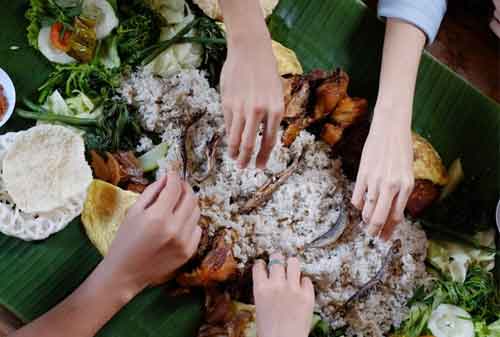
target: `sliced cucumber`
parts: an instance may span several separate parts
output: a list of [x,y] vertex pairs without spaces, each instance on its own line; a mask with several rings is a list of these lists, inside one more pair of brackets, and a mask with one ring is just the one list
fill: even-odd
[[161,143],[140,157],[138,159],[141,165],[144,172],[151,172],[159,167],[158,161],[165,158],[168,152],[169,147],[167,143]]
[[428,322],[428,327],[429,329],[435,337],[475,337],[474,326],[470,314],[461,308],[453,305],[445,304],[441,304],[432,312]]

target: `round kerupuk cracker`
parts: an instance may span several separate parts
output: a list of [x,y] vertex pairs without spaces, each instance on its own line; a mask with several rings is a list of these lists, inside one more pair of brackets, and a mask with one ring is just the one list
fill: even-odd
[[23,132],[18,133],[13,144],[7,151],[3,160],[3,168],[2,177],[8,194],[19,209],[26,213],[38,213],[49,212],[67,204],[68,200],[85,192],[92,180],[92,172],[85,159],[84,144],[82,137],[70,129],[61,126],[49,125],[40,125]]
[[9,133],[0,136],[0,230],[3,234],[16,237],[26,241],[41,240],[63,229],[75,218],[82,212],[83,206],[86,196],[86,191],[66,201],[65,205],[49,212],[34,214],[26,213],[20,210],[15,204],[5,188],[5,184],[2,178],[1,169],[4,158],[8,150],[14,143],[16,139],[16,133]]

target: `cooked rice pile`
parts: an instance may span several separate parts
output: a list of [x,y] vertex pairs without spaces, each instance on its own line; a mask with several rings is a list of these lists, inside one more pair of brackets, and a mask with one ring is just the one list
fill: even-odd
[[[359,212],[352,208],[349,201],[353,186],[342,174],[340,161],[331,159],[330,149],[304,130],[290,148],[283,147],[279,144],[275,147],[265,171],[254,169],[239,170],[233,160],[228,157],[225,143],[220,146],[217,153],[217,168],[213,176],[199,186],[199,195],[202,202],[202,214],[210,218],[214,231],[219,228],[231,228],[237,232],[239,237],[233,249],[242,269],[246,262],[263,253],[271,253],[277,250],[300,256],[303,261],[305,273],[313,279],[316,287],[317,309],[335,328],[349,324],[347,336],[382,336],[393,326],[398,326],[406,316],[406,302],[415,288],[425,277],[424,261],[427,241],[424,232],[415,224],[407,220],[399,225],[393,239],[402,239],[402,249],[396,263],[386,273],[383,285],[370,292],[368,296],[354,303],[346,316],[337,312],[344,302],[355,293],[377,273],[391,244],[372,238],[365,234],[360,226]],[[169,157],[161,166],[158,175],[165,174],[168,164],[181,158],[179,142],[187,115],[206,110],[206,115],[191,129],[192,152],[190,156],[191,166],[189,171],[205,171],[204,149],[214,133],[223,131],[223,122],[218,93],[209,86],[202,73],[196,70],[189,70],[167,79],[156,78],[145,72],[137,72],[123,85],[122,92],[129,102],[138,106],[143,124],[147,129],[161,134],[163,140],[171,144]],[[268,203],[247,215],[238,214],[238,210],[242,202],[247,199],[274,174],[283,171],[304,148],[305,154],[300,169],[289,178],[285,184],[276,191]],[[337,219],[342,208],[349,213],[349,225],[340,240],[331,247],[323,248],[306,247],[313,239],[326,232]]]

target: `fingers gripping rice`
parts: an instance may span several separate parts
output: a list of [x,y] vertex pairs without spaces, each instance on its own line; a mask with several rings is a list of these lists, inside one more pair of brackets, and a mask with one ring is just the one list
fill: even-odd
[[84,143],[82,137],[71,130],[62,126],[46,125],[41,125],[18,134],[14,142],[7,152],[4,158],[2,176],[8,193],[18,208],[27,213],[49,212],[65,205],[68,200],[85,192],[92,180],[92,172],[85,159],[84,150]]
[[[20,210],[9,195],[6,189],[0,170],[0,230],[3,234],[19,238],[28,241],[45,239],[50,235],[61,230],[76,217],[81,213],[86,194],[86,192],[81,193],[67,200],[64,205],[49,212],[38,213],[34,214],[26,213]],[[0,136],[0,169],[3,164],[3,160],[10,147],[15,143],[17,133],[9,133]]]

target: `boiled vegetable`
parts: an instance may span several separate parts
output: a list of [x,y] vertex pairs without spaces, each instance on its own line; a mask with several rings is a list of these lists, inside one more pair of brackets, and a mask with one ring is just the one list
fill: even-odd
[[167,143],[161,143],[143,155],[138,158],[139,161],[144,172],[149,172],[154,170],[158,168],[158,164],[159,160],[164,159],[168,152],[169,147]]
[[474,327],[471,319],[471,315],[461,308],[453,305],[445,304],[441,304],[433,311],[429,319],[428,326],[429,329],[435,337],[474,337]]

